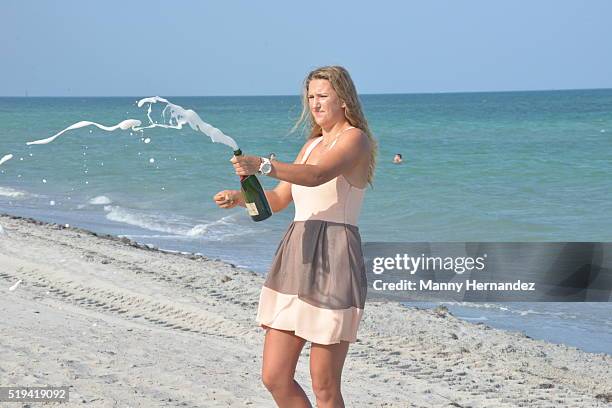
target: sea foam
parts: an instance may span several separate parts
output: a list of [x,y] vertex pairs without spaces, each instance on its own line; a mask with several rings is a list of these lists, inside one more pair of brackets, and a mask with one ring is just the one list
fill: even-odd
[[23,198],[28,194],[25,192],[17,190],[7,187],[0,187],[0,196],[8,197],[13,198]]
[[89,200],[89,204],[94,205],[107,205],[112,203],[112,199],[111,201],[107,196],[102,195],[93,198]]
[[239,218],[244,218],[244,214],[240,214],[237,219],[237,214],[232,214],[209,222],[201,223],[195,223],[194,220],[182,217],[173,217],[163,214],[149,214],[118,206],[110,205],[105,205],[104,209],[107,213],[105,218],[111,221],[118,222],[148,230],[165,233],[176,238],[195,239],[201,238],[213,241],[222,241],[234,239],[237,237],[257,231],[254,227],[248,225],[242,225]]

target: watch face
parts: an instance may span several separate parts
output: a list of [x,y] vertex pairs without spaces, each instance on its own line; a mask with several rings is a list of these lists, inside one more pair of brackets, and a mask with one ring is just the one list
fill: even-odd
[[271,164],[267,162],[262,165],[262,169],[261,170],[263,174],[268,174],[271,170]]

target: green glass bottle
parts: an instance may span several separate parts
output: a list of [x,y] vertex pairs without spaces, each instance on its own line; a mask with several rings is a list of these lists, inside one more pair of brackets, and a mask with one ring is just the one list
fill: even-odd
[[[268,218],[272,215],[272,212],[267,199],[263,188],[255,175],[250,175],[248,176],[240,176],[241,188],[245,205],[249,214],[254,221],[262,221]],[[234,151],[234,156],[240,156],[242,153],[240,149]]]

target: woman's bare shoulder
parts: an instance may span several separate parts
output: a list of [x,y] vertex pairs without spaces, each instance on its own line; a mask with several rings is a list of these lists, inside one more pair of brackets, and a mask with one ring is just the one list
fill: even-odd
[[358,128],[353,128],[344,132],[344,134],[339,138],[338,143],[342,143],[343,146],[348,147],[369,150],[370,148],[370,140],[367,135],[364,131]]

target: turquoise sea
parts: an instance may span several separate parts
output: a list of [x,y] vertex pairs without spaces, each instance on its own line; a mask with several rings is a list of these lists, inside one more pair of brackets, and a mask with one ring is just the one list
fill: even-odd
[[[364,241],[612,241],[612,90],[577,90],[569,91],[379,95],[362,95],[362,103],[380,148],[374,187],[367,191],[359,227]],[[265,273],[281,236],[293,216],[292,206],[262,223],[253,223],[242,208],[227,211],[216,208],[211,198],[218,190],[239,188],[230,163],[231,149],[187,128],[180,130],[149,129],[143,134],[127,131],[107,132],[91,127],[70,131],[48,145],[26,146],[26,142],[50,136],[81,119],[112,125],[128,118],[143,119],[146,113],[134,104],[139,97],[93,98],[0,98],[0,156],[11,153],[14,157],[0,166],[0,212],[22,215],[128,237],[166,249],[196,252]],[[304,141],[303,135],[289,132],[300,111],[298,96],[238,97],[172,97],[160,95],[181,106],[195,110],[206,121],[234,138],[246,154],[267,155],[274,152],[279,160],[292,161]],[[580,347],[588,351],[612,353],[612,308],[609,303],[567,304],[520,303],[509,305],[450,304],[450,309],[463,318],[481,321],[494,326],[524,331],[531,336]],[[404,163],[397,166],[390,161],[395,153],[403,153]],[[267,189],[276,185],[274,180],[262,179]]]

